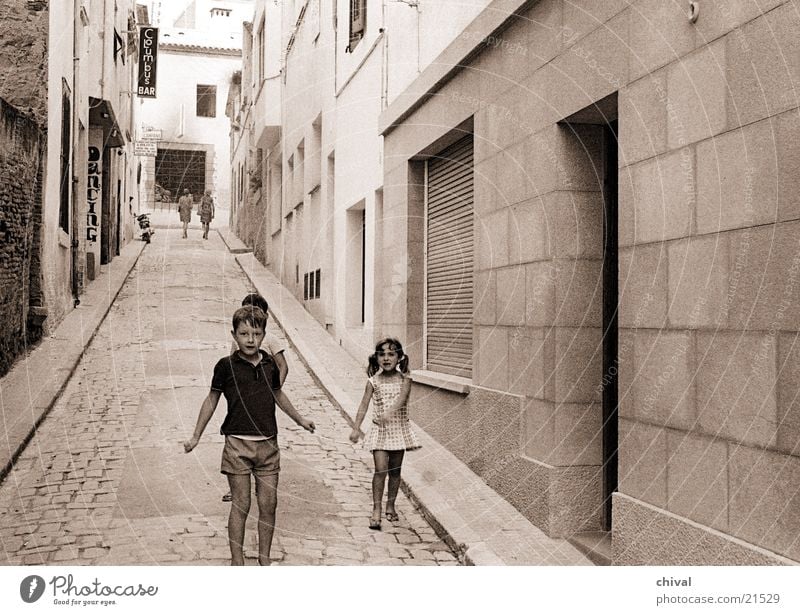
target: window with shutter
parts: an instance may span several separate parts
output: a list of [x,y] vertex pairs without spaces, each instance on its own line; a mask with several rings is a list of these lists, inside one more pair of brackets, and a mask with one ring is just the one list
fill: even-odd
[[426,368],[433,371],[469,378],[472,374],[473,322],[473,264],[474,260],[473,219],[473,139],[470,135],[447,148],[429,160],[426,166],[427,185],[426,190],[426,285],[425,358]]

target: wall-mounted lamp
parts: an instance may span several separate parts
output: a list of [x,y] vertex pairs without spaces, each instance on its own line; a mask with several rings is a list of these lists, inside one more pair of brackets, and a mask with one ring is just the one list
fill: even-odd
[[695,23],[699,16],[700,9],[699,2],[694,2],[689,2],[688,18],[691,23]]

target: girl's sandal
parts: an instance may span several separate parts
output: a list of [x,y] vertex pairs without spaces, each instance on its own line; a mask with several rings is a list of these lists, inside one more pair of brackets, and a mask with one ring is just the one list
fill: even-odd
[[385,515],[387,521],[392,522],[397,522],[399,519],[398,514],[395,512],[386,512]]
[[370,518],[369,525],[369,529],[381,531],[381,523],[380,519],[378,519]]

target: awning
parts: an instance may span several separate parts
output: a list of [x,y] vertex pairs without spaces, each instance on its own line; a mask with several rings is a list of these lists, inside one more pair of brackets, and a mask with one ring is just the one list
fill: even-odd
[[110,102],[106,100],[90,97],[89,122],[90,126],[98,126],[103,128],[103,138],[105,147],[115,148],[125,146],[125,136],[119,126],[112,106]]

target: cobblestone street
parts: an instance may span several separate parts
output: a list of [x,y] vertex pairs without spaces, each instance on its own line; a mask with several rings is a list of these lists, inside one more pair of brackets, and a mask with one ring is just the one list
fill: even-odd
[[[191,434],[202,399],[207,393],[214,362],[230,350],[230,316],[249,289],[247,280],[215,232],[204,242],[196,230],[184,241],[178,231],[159,230],[143,253],[60,398],[0,487],[0,540],[3,564],[21,565],[62,564],[112,565],[127,564],[229,564],[226,524],[229,504],[220,501],[228,486],[218,469],[223,440],[218,431],[226,409],[222,401],[195,452],[185,455],[181,443]],[[272,555],[277,564],[330,564],[453,565],[459,562],[402,493],[398,501],[399,521],[393,524],[384,520],[382,532],[369,531],[371,458],[361,445],[348,442],[349,427],[291,349],[286,354],[290,369],[285,390],[302,414],[316,421],[316,434],[306,433],[278,410],[282,456],[277,525]],[[248,564],[256,564],[255,498],[246,535]],[[268,330],[286,341],[280,329],[271,321]]]

